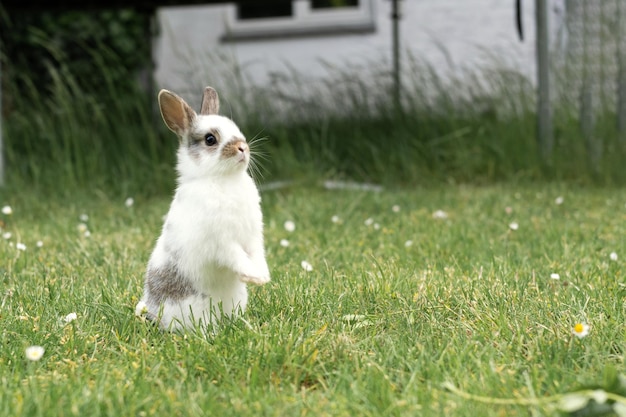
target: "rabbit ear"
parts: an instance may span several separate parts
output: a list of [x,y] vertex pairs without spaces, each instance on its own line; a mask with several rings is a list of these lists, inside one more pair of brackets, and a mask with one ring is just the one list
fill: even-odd
[[180,136],[189,131],[190,128],[196,116],[196,114],[182,98],[167,90],[161,90],[158,96],[158,100],[161,113],[163,119],[168,128]]
[[201,115],[205,115],[218,114],[219,110],[219,96],[214,88],[206,86],[204,90],[203,95],[200,113]]

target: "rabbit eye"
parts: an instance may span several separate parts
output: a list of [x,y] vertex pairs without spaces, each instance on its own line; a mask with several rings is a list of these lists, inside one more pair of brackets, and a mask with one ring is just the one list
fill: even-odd
[[208,146],[213,146],[217,144],[217,138],[211,133],[207,133],[205,136],[205,144]]

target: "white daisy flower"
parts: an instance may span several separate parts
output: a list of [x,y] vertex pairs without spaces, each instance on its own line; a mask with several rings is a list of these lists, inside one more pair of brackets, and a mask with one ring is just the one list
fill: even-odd
[[10,232],[6,232],[2,234],[3,239],[8,240],[12,237],[12,234]]
[[284,227],[286,231],[291,232],[295,231],[296,227],[295,222],[289,220],[284,223]]
[[77,313],[73,312],[68,314],[63,318],[63,319],[65,323],[70,323],[77,319]]
[[557,273],[552,273],[550,276],[550,278],[554,280],[558,280],[560,279],[560,275]]
[[134,199],[131,197],[130,197],[125,200],[125,206],[129,208],[133,206],[134,204]]
[[433,219],[437,219],[441,220],[446,219],[448,218],[448,214],[445,211],[441,210],[436,210],[432,215]]
[[611,252],[609,256],[611,261],[616,261],[618,260],[618,256],[616,252]]
[[88,222],[89,218],[89,217],[86,213],[82,213],[81,215],[80,213],[79,220],[83,223],[84,223]]
[[41,346],[30,346],[25,349],[25,355],[28,360],[33,361],[38,361],[42,358],[45,351],[45,349]]
[[2,213],[5,215],[11,215],[13,212],[12,207],[7,205],[2,208]]
[[364,223],[367,226],[372,226],[370,225],[374,224],[374,220],[373,218],[369,218],[365,220]]
[[36,246],[39,248],[43,247],[44,244],[43,241],[40,240],[36,242]]
[[564,200],[565,199],[561,196],[558,196],[555,200],[555,204],[558,205],[559,205],[563,204]]
[[136,306],[135,309],[135,314],[137,317],[141,317],[145,316],[148,312],[148,309],[146,303],[142,301],[139,301]]
[[401,209],[399,205],[394,205],[392,206],[392,210],[395,214],[396,213],[400,212]]
[[509,229],[514,231],[518,230],[519,226],[520,225],[516,222],[511,222],[509,225]]
[[587,336],[588,335],[590,330],[590,326],[586,324],[582,323],[576,323],[572,330],[572,333],[577,337],[581,339]]
[[331,221],[336,224],[340,222],[341,221],[339,216],[338,215],[334,215],[331,217]]
[[291,244],[290,243],[287,239],[281,239],[280,241],[280,245],[283,247],[287,247]]
[[404,244],[405,248],[406,246],[407,248],[412,246],[413,245],[413,241],[411,240],[407,240]]
[[313,267],[310,263],[305,260],[304,259],[301,263],[301,267],[306,271],[308,272],[313,271]]
[[17,243],[16,245],[16,249],[22,251],[26,251],[27,248],[25,244],[21,243]]
[[78,231],[85,237],[90,237],[91,235],[91,233],[88,228],[87,224],[83,223],[79,223],[77,227]]

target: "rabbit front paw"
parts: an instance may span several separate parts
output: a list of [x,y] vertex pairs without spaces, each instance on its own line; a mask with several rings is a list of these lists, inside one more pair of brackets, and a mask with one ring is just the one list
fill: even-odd
[[260,276],[246,275],[241,275],[240,279],[241,279],[242,282],[252,284],[258,285],[262,285],[267,283],[271,280],[269,275]]
[[239,275],[241,282],[259,285],[267,284],[270,280],[270,272],[264,257],[250,256],[248,252],[242,251],[244,255],[238,257],[234,270]]

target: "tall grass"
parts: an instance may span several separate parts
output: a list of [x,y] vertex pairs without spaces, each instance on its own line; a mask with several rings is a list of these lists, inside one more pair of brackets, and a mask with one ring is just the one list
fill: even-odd
[[66,65],[48,67],[51,82],[43,88],[34,85],[27,79],[20,80],[20,88],[10,84],[8,91],[10,107],[5,120],[5,134],[9,183],[19,185],[26,182],[42,189],[62,190],[88,186],[119,191],[135,188],[139,186],[147,191],[159,190],[170,183],[168,177],[175,141],[160,134],[150,98],[134,84],[129,84],[131,89],[122,88],[110,82],[106,67],[100,67],[104,93],[95,93],[84,90]]
[[[283,77],[275,77],[271,87],[252,93],[263,98],[263,113],[252,113],[258,118],[251,121],[260,128],[270,120],[273,128],[278,127],[277,142],[287,141],[286,147],[295,149],[302,162],[315,160],[321,174],[332,173],[365,180],[420,182],[433,178],[453,178],[462,181],[485,177],[492,179],[497,172],[484,167],[503,165],[501,174],[516,175],[518,168],[534,168],[533,117],[528,93],[532,87],[522,78],[503,70],[491,71],[501,84],[497,86],[485,85],[477,74],[469,74],[463,79],[448,79],[427,64],[413,61],[405,76],[401,107],[395,106],[390,96],[392,78],[383,63],[344,68],[328,66],[328,77],[323,80],[311,80],[294,71]],[[520,146],[528,150],[522,162],[510,161],[503,147]],[[526,127],[515,132],[507,131],[511,122]],[[515,92],[506,78],[515,78]],[[245,90],[235,94],[245,96]]]
[[[599,181],[622,184],[626,178],[621,162],[625,154],[609,115],[599,118],[596,129],[606,137],[600,163],[589,166],[585,141],[575,117],[556,118],[556,147],[552,170],[544,171],[538,158],[535,140],[534,92],[532,84],[524,77],[504,67],[485,68],[451,76],[416,59],[411,59],[403,80],[402,106],[394,105],[390,96],[391,78],[384,64],[368,63],[364,66],[339,68],[328,65],[328,78],[321,80],[312,80],[294,70],[274,78],[270,87],[253,87],[246,78],[244,69],[233,66],[233,84],[220,89],[230,114],[249,137],[267,137],[256,148],[267,156],[262,163],[262,181],[287,178],[317,179],[329,177],[382,183],[487,182],[515,179],[537,180],[547,178],[580,182]],[[18,187],[26,184],[55,192],[83,187],[122,193],[157,193],[172,190],[176,139],[163,128],[156,106],[155,92],[147,92],[132,83],[121,86],[110,75],[114,69],[98,64],[103,87],[98,93],[86,90],[72,74],[68,62],[48,66],[50,84],[44,87],[36,86],[26,77],[6,86],[7,105],[4,125],[8,183]],[[111,62],[110,51],[104,49],[93,52],[94,62]]]

